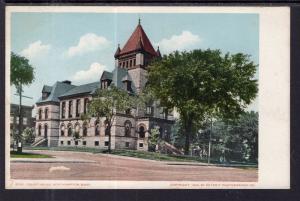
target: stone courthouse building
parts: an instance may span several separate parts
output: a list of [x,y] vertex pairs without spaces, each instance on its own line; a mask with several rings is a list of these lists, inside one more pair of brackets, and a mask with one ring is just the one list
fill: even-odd
[[[81,120],[81,114],[86,114],[88,104],[96,90],[106,88],[113,84],[117,87],[134,94],[139,94],[147,82],[146,78],[148,65],[151,60],[161,56],[159,49],[155,50],[139,22],[137,26],[123,48],[117,47],[115,54],[115,69],[111,72],[104,71],[97,81],[77,86],[68,81],[57,82],[51,86],[44,85],[40,99],[36,102],[36,109],[37,113],[36,120],[36,141],[33,146],[41,145],[54,146],[68,146],[91,147],[105,149],[108,147],[108,133],[106,132],[106,125],[105,118],[101,118],[98,122],[94,117],[89,121],[85,121]],[[118,149],[148,150],[148,141],[151,128],[158,127],[162,138],[168,140],[171,133],[171,128],[174,122],[173,114],[168,114],[154,102],[146,107],[145,109],[133,108],[123,112],[119,112],[116,117],[111,130],[111,149]],[[80,140],[74,140],[73,136],[74,132],[78,132],[80,136]]]

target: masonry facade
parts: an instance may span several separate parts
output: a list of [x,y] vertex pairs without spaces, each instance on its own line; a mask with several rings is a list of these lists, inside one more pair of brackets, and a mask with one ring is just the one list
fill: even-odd
[[[113,84],[120,89],[125,90],[129,93],[138,95],[143,89],[147,81],[148,65],[152,59],[161,57],[159,49],[155,50],[139,22],[134,31],[122,49],[118,46],[114,55],[115,63],[115,69],[111,72],[104,71],[98,81],[78,86],[73,85],[70,81],[57,82],[52,86],[43,85],[42,93],[42,97],[37,101],[36,106],[37,115],[36,120],[36,144],[42,143],[50,147],[55,146],[68,146],[93,147],[103,149],[108,148],[108,135],[105,118],[101,118],[97,121],[95,117],[88,121],[83,121],[81,115],[87,113],[88,107],[88,103],[91,101],[96,90],[106,88]],[[174,119],[173,114],[169,114],[154,101],[144,109],[134,108],[118,113],[112,125],[111,132],[111,149],[130,149],[147,151],[149,147],[149,142],[150,130],[155,127],[159,128],[161,137],[167,140],[170,138],[172,125],[174,124]],[[79,133],[80,140],[74,140],[73,136],[74,132]]]

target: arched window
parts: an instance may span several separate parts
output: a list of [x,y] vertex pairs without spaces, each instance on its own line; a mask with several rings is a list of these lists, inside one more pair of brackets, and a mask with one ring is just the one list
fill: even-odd
[[80,133],[80,125],[81,124],[77,123],[75,125],[75,131],[76,133]]
[[100,124],[99,120],[96,120],[95,123],[95,136],[101,135],[100,134]]
[[139,128],[139,132],[138,130],[139,136],[140,138],[144,138],[145,136],[145,128],[142,124]]
[[70,123],[68,126],[68,136],[72,136],[72,125]]
[[125,136],[129,137],[130,135],[131,137],[131,129],[132,125],[130,121],[128,120],[126,120],[124,124],[125,134]]
[[39,116],[39,119],[42,119],[42,109],[39,109],[39,114],[38,112]]
[[42,128],[41,123],[38,127],[38,136],[41,136],[41,130]]
[[109,135],[109,125],[107,124],[109,124],[107,120],[104,121],[105,131],[105,135]]
[[64,134],[65,130],[65,126],[63,125],[61,125],[61,130],[60,128],[61,133],[61,137],[62,136],[66,135]]
[[83,135],[84,137],[87,136],[87,123],[84,123],[83,128]]
[[48,125],[46,123],[44,126],[44,137],[47,138],[48,130]]
[[45,111],[45,119],[48,119],[48,108],[46,108]]

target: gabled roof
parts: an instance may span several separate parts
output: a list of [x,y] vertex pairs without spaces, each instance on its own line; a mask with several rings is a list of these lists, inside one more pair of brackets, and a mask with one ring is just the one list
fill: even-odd
[[[132,81],[132,79],[129,73],[128,74],[128,70],[124,68],[120,68],[116,67],[111,73],[106,71],[104,71],[101,77],[101,80],[106,80],[103,78],[107,77],[111,78],[112,82],[111,84],[120,89],[124,89],[124,85],[123,81],[128,80],[128,81]],[[133,82],[131,84],[132,92],[134,93],[136,92],[136,88]]]
[[95,90],[100,87],[100,82],[98,81],[99,82],[95,82],[82,85],[77,86],[60,95],[59,98],[67,97],[70,96],[86,94],[90,94],[94,93]]
[[[157,55],[150,41],[142,27],[139,22],[139,24],[138,25],[128,40],[123,48],[122,48],[120,53],[118,54],[124,54],[133,51],[138,50],[142,44],[142,46],[143,50],[155,56]],[[138,43],[142,42],[141,43],[141,44]]]
[[42,90],[43,94],[45,91],[47,93],[51,93],[52,89],[52,87],[47,85],[44,85],[43,89]]
[[75,87],[75,85],[68,84],[61,82],[56,82],[52,87],[45,85],[44,84],[43,90],[46,90],[48,92],[51,88],[50,94],[46,99],[42,100],[42,96],[37,102],[38,105],[38,103],[53,102],[59,102],[59,101],[58,97],[62,94],[66,92]]
[[122,78],[126,76],[127,74],[128,76],[128,72],[127,69],[123,68],[120,68],[116,67],[112,72],[113,76],[112,78],[112,82],[115,86],[119,88],[123,88],[123,85]]
[[101,80],[108,80],[106,79],[111,80],[112,80],[113,74],[112,73],[107,71],[103,71],[101,78]]

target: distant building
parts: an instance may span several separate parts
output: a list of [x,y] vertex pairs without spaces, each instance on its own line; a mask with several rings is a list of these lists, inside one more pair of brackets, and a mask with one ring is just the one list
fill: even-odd
[[[51,86],[44,85],[41,98],[36,103],[36,109],[37,113],[36,120],[36,146],[39,142],[47,144],[47,146],[75,146],[104,148],[108,148],[108,136],[106,130],[105,118],[101,118],[99,122],[94,118],[89,122],[81,120],[80,116],[87,112],[87,105],[92,99],[94,92],[98,89],[108,88],[112,84],[121,89],[127,91],[132,94],[139,94],[144,87],[147,81],[148,65],[152,59],[161,57],[159,49],[155,50],[139,22],[136,28],[122,49],[118,46],[114,56],[115,58],[115,69],[111,72],[104,71],[98,81],[78,86],[72,85],[70,81],[57,82]],[[171,128],[174,123],[174,119],[172,114],[168,114],[164,108],[160,107],[155,102],[147,106],[146,110],[138,109],[130,109],[126,111],[119,112],[115,120],[111,129],[111,149],[125,149],[148,150],[148,139],[151,128],[158,127],[162,138],[167,140],[170,138]],[[74,141],[71,134],[77,131],[83,138],[79,141]]]
[[[28,106],[22,105],[22,114],[23,122],[22,127],[21,129],[23,130],[28,127],[30,128],[34,128],[35,126],[35,121],[32,115],[33,106]],[[15,104],[11,104],[10,113],[10,134],[12,134],[13,130],[18,130],[19,126],[19,105]]]

